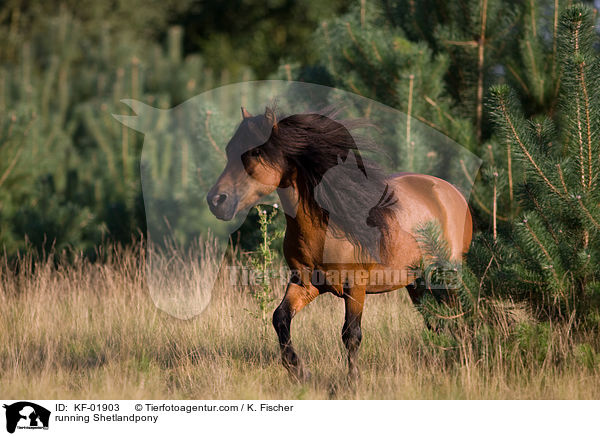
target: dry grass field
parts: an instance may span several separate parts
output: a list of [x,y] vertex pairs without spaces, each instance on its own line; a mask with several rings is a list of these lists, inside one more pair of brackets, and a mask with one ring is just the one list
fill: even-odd
[[[193,320],[183,321],[170,316],[155,307],[145,286],[143,258],[139,251],[116,250],[103,265],[80,260],[65,268],[23,260],[21,274],[16,275],[1,266],[0,294],[0,390],[5,398],[79,399],[192,399],[582,399],[599,398],[600,372],[595,346],[578,346],[568,325],[550,327],[543,351],[532,334],[517,347],[504,344],[518,333],[515,319],[528,317],[525,311],[514,309],[512,321],[496,320],[494,339],[477,345],[472,334],[458,334],[458,345],[444,347],[441,340],[433,340],[403,291],[367,297],[363,326],[364,338],[360,353],[361,379],[355,387],[347,384],[345,353],[340,336],[343,319],[343,302],[331,295],[321,296],[295,318],[292,329],[295,345],[312,372],[312,380],[304,385],[292,382],[281,365],[274,330],[252,315],[255,303],[243,289],[220,286],[214,293],[208,309]],[[597,345],[597,338],[582,338],[587,341]]]

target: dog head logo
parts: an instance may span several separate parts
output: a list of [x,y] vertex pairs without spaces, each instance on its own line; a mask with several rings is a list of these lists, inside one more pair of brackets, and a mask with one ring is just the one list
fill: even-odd
[[43,407],[31,402],[22,401],[7,405],[2,405],[6,410],[6,428],[9,433],[14,433],[16,429],[48,429],[50,416],[51,412]]

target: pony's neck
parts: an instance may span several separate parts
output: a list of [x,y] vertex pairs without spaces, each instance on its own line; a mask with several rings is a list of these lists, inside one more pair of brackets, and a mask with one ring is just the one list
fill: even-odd
[[314,230],[316,226],[321,226],[319,220],[309,212],[310,208],[308,204],[308,200],[301,197],[298,185],[297,175],[295,174],[286,185],[287,187],[277,189],[281,204],[286,215],[286,219],[288,226],[293,225],[299,231],[304,234],[311,234]]
[[300,202],[299,193],[298,189],[295,183],[292,185],[290,185],[284,188],[278,188],[277,192],[280,199],[281,205],[286,215],[292,218],[296,218],[298,211]]

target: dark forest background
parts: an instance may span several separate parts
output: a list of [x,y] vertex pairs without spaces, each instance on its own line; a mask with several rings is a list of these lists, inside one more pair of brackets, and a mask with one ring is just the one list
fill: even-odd
[[377,0],[293,1],[289,0],[181,1],[6,0],[0,5],[0,246],[9,258],[26,252],[47,253],[53,250],[79,251],[92,258],[103,243],[132,243],[146,231],[138,167],[143,136],[117,123],[110,115],[124,111],[118,100],[128,97],[161,107],[171,107],[218,85],[256,79],[292,79],[338,87],[373,99],[403,111],[447,135],[484,159],[470,200],[477,232],[468,261],[464,287],[477,284],[478,294],[469,294],[464,306],[477,305],[483,295],[500,294],[527,301],[537,313],[553,317],[575,316],[593,326],[600,320],[600,278],[596,268],[600,259],[600,194],[596,180],[600,168],[597,15],[592,3],[582,5],[564,0],[518,1],[514,0],[400,1]]

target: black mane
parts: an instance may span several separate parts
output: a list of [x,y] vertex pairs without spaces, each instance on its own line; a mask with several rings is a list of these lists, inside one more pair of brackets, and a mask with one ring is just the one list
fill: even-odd
[[[272,129],[269,124],[270,134],[267,140],[259,146],[261,150],[260,157],[268,165],[297,170],[297,182],[300,196],[309,213],[321,219],[336,231],[342,232],[355,246],[362,250],[366,250],[377,259],[379,258],[378,241],[373,241],[373,227],[383,231],[386,226],[386,213],[395,201],[386,181],[386,176],[381,168],[371,160],[362,155],[366,153],[379,152],[376,146],[368,141],[361,140],[360,151],[350,130],[358,128],[370,127],[369,123],[361,119],[340,122],[333,119],[333,115],[328,116],[315,113],[289,115],[280,119]],[[248,120],[254,129],[264,132],[265,126],[265,117],[261,115]],[[325,180],[324,175],[335,166],[337,171],[335,181]],[[351,152],[357,165],[343,165],[349,157]],[[365,210],[368,211],[368,218],[365,223]],[[319,186],[318,199],[315,191]]]

